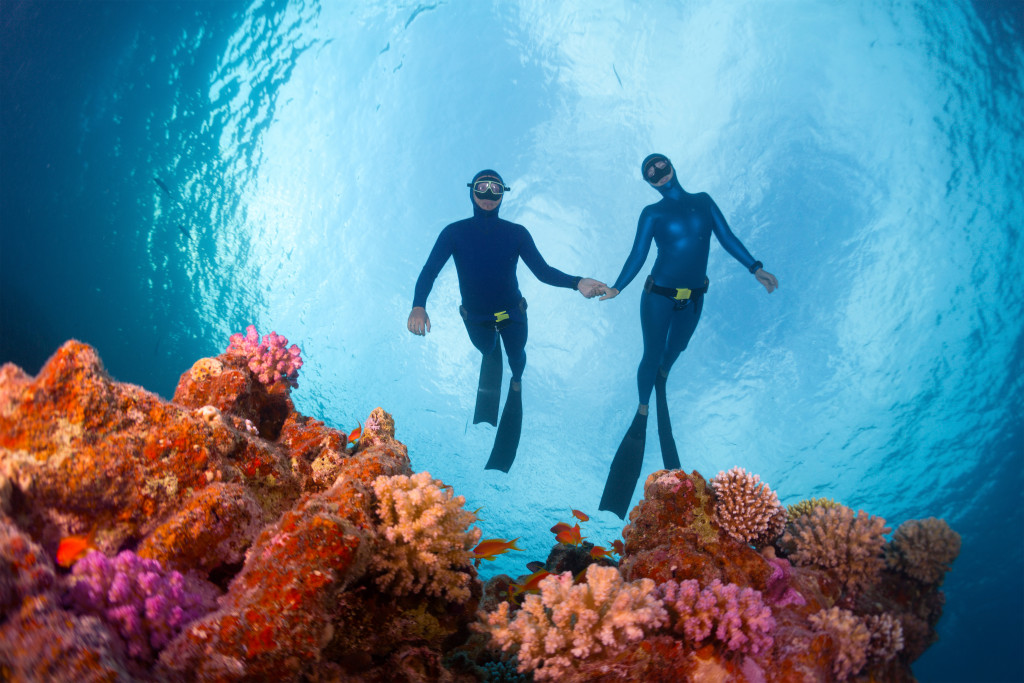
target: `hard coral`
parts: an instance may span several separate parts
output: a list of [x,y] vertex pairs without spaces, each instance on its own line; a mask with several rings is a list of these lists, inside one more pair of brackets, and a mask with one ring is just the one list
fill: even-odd
[[867,662],[867,655],[871,636],[864,622],[850,611],[838,607],[834,607],[827,610],[823,610],[810,616],[809,621],[816,630],[829,634],[838,648],[838,653],[833,663],[832,669],[837,681],[844,681],[861,670]]
[[927,584],[940,584],[953,561],[959,554],[961,543],[960,535],[952,530],[944,520],[933,518],[921,520],[908,520],[898,527],[885,553],[886,562],[889,567]]
[[816,507],[829,508],[839,507],[841,505],[832,499],[824,498],[816,498],[803,500],[787,507],[788,522],[793,523],[799,516],[812,512]]
[[132,551],[124,551],[112,560],[99,552],[91,552],[75,565],[70,580],[65,602],[75,611],[100,617],[118,633],[125,642],[129,656],[141,660],[148,660],[189,623],[213,609],[218,591],[211,584],[193,577],[188,578],[176,571],[165,571],[157,561],[140,558]]
[[865,624],[870,634],[870,641],[867,652],[870,660],[883,662],[893,659],[903,648],[904,642],[902,625],[898,619],[889,614],[884,613],[879,615],[871,615],[866,618]]
[[288,339],[272,331],[261,339],[254,325],[248,325],[244,338],[239,332],[231,335],[227,353],[242,356],[248,359],[248,366],[264,385],[271,385],[285,379],[292,388],[298,388],[297,378],[298,370],[302,367],[301,350],[294,344],[287,348]]
[[465,497],[453,495],[452,491],[425,471],[411,476],[401,475],[378,477],[373,483],[377,498],[378,531],[387,541],[372,560],[372,569],[376,574],[376,583],[382,589],[400,595],[423,591],[430,595],[444,596],[456,602],[463,602],[470,598],[469,586],[472,576],[470,549],[479,541],[481,530],[468,528],[476,519],[474,514],[464,509]]
[[720,525],[735,539],[759,547],[769,544],[784,531],[786,520],[786,511],[779,502],[777,494],[770,489],[767,484],[761,483],[759,475],[749,474],[741,467],[735,467],[727,472],[720,472],[711,482],[716,494],[715,516]]
[[696,580],[685,580],[681,582],[670,581],[658,586],[656,594],[660,596],[668,609],[675,631],[683,635],[696,647],[712,636],[729,650],[755,654],[770,649],[773,643],[772,632],[776,625],[771,610],[765,603],[760,592],[750,588],[742,588],[735,584],[725,584],[716,580],[702,590]]
[[515,650],[519,661],[519,672],[532,671],[536,680],[558,680],[571,673],[581,660],[612,657],[667,623],[668,614],[655,592],[655,583],[648,578],[626,584],[615,568],[592,565],[587,569],[585,583],[575,585],[569,572],[540,581],[540,595],[529,595],[515,617],[511,618],[509,603],[502,603],[496,611],[486,616],[485,628],[504,651]]
[[882,551],[885,543],[884,534],[890,531],[882,518],[872,516],[862,511],[855,516],[852,510],[843,505],[832,508],[817,507],[811,513],[800,516],[783,538],[783,544],[795,544],[795,550],[789,557],[795,564],[816,566],[827,569],[842,585],[848,596],[853,596],[877,580],[879,573],[883,566]]

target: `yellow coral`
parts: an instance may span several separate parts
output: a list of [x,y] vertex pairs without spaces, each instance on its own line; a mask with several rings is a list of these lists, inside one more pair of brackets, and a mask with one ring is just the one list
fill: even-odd
[[626,584],[616,568],[592,564],[587,568],[585,584],[574,585],[571,573],[548,577],[539,583],[540,595],[528,595],[515,618],[510,618],[510,604],[502,603],[496,611],[486,615],[484,628],[504,651],[516,650],[520,672],[533,671],[536,680],[558,680],[573,669],[576,661],[592,657],[613,656],[668,622],[668,615],[660,600],[653,593],[656,583],[646,578]]
[[803,500],[793,505],[787,506],[788,520],[789,524],[793,522],[800,516],[812,512],[817,506],[826,509],[837,507],[841,505],[832,499],[821,498]]
[[198,382],[202,382],[210,378],[219,376],[223,370],[223,365],[217,358],[203,358],[196,361],[190,370],[192,379]]
[[410,476],[401,475],[378,477],[372,485],[377,495],[378,532],[387,541],[373,559],[371,565],[378,587],[398,595],[423,591],[430,595],[443,596],[457,602],[464,602],[470,598],[469,586],[473,576],[470,550],[479,540],[481,532],[477,528],[467,530],[476,520],[475,515],[463,508],[465,501],[464,496],[454,496],[450,488],[433,479],[427,471]]

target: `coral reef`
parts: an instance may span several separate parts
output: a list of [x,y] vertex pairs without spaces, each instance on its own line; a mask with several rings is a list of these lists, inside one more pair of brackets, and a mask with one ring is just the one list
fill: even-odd
[[379,477],[372,484],[378,500],[377,513],[380,520],[379,531],[389,542],[372,558],[371,567],[376,574],[376,583],[383,589],[399,595],[423,591],[430,595],[444,596],[457,602],[465,602],[470,596],[469,584],[474,575],[471,569],[471,549],[480,540],[481,530],[468,528],[477,519],[474,514],[463,509],[464,497],[454,496],[451,490],[425,472],[410,476]]
[[790,523],[794,522],[800,516],[811,512],[817,507],[821,507],[826,509],[840,506],[841,505],[832,499],[824,498],[816,498],[803,500],[793,505],[787,506],[787,521]]
[[298,388],[297,375],[302,366],[301,351],[297,345],[287,347],[288,339],[272,331],[261,339],[254,325],[249,325],[244,337],[239,333],[232,334],[226,354],[242,356],[247,362],[249,368],[259,379],[262,384],[269,385],[284,380],[293,388]]
[[510,617],[508,603],[502,603],[498,610],[488,615],[485,624],[495,641],[502,649],[515,651],[519,661],[519,671],[533,671],[536,680],[563,680],[565,674],[573,670],[576,660],[604,658],[617,654],[666,622],[669,616],[654,592],[655,584],[649,578],[626,584],[617,569],[592,565],[586,571],[584,583],[575,586],[570,573],[549,577],[540,582],[540,595],[529,595],[515,617]]
[[771,543],[783,533],[787,518],[786,509],[780,505],[777,494],[761,481],[758,475],[750,474],[740,467],[735,467],[726,472],[719,472],[711,483],[716,495],[715,514],[718,524],[737,540],[761,547]]
[[[370,412],[356,437],[296,412],[290,398],[294,371],[249,364],[260,343],[284,350],[284,338],[249,336],[215,358],[202,358],[182,374],[171,402],[109,377],[92,347],[72,341],[61,347],[34,378],[10,364],[0,367],[0,680],[150,681],[443,681],[454,683],[488,680],[803,681],[854,679],[910,683],[910,664],[933,643],[944,600],[940,585],[958,546],[957,535],[937,521],[907,522],[887,546],[883,520],[820,500],[801,503],[782,537],[778,498],[752,475],[722,473],[710,484],[697,472],[659,471],[651,475],[613,553],[569,535],[525,576],[478,580],[471,550],[482,535],[461,496],[425,472],[413,474],[406,446],[395,439],[395,420],[380,407]],[[533,575],[539,587],[516,592]]]
[[951,564],[959,554],[961,543],[960,535],[952,530],[944,520],[933,518],[921,520],[909,520],[899,526],[885,552],[886,565],[926,584],[940,584]]
[[799,516],[786,533],[782,544],[792,544],[795,548],[790,557],[794,563],[802,565],[814,565],[828,570],[839,582],[848,597],[855,597],[858,593],[878,579],[879,573],[884,566],[883,551],[885,544],[884,534],[890,531],[882,518],[869,515],[861,511],[855,515],[851,509],[843,506],[825,508],[819,506],[809,513]]

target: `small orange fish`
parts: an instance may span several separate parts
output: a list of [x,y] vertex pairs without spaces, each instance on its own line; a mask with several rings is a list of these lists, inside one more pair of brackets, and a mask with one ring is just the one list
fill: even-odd
[[609,557],[613,553],[604,548],[600,546],[592,546],[590,553],[591,559],[598,560]]
[[624,554],[624,543],[620,540],[616,540],[609,543],[613,550],[613,552],[621,556]]
[[580,511],[575,509],[570,509],[573,516],[582,522],[586,522],[590,519],[588,515]]
[[346,445],[357,442],[361,437],[361,429],[362,431],[361,425],[355,429],[347,435]]
[[494,557],[512,550],[522,551],[515,544],[519,537],[510,541],[502,539],[488,539],[481,541],[471,552],[475,560],[483,559],[493,561]]
[[556,535],[564,531],[566,531],[572,528],[567,523],[559,522],[552,527],[551,527],[550,531]]
[[573,527],[562,531],[556,534],[556,540],[561,543],[577,546],[581,544],[584,537],[581,536],[579,524],[577,524]]
[[96,530],[95,528],[87,535],[76,535],[63,538],[60,542],[56,554],[56,561],[61,567],[69,568],[91,550],[95,550],[94,541]]
[[510,597],[514,598],[522,593],[531,592],[535,593],[539,591],[539,583],[545,578],[553,574],[543,569],[532,574],[521,584],[511,583],[509,587],[513,590]]

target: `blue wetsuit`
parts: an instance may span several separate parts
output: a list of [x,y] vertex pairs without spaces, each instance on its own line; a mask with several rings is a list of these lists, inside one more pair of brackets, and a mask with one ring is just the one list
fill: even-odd
[[[492,352],[500,333],[514,381],[520,381],[526,364],[527,319],[525,311],[525,302],[519,289],[516,270],[520,257],[541,282],[554,286],[576,288],[580,278],[569,275],[548,265],[539,252],[526,227],[498,218],[498,209],[488,212],[473,203],[474,217],[449,224],[440,234],[416,282],[413,306],[424,307],[436,277],[449,258],[454,258],[462,299],[463,315],[471,341],[485,356]],[[496,312],[506,312],[509,319],[496,330],[495,317]]]
[[[639,219],[635,241],[626,262],[613,287],[621,291],[636,277],[647,258],[653,240],[657,245],[657,256],[651,275],[654,284],[662,287],[700,289],[705,286],[707,265],[712,233],[729,253],[749,270],[756,261],[732,232],[718,207],[707,193],[690,194],[684,191],[673,174],[670,181],[656,189],[663,195],[663,199],[644,208]],[[641,320],[644,343],[644,353],[638,370],[637,379],[640,405],[648,405],[659,366],[666,374],[686,346],[696,327],[702,311],[703,295],[697,295],[681,308],[671,299],[647,290],[641,297]]]

